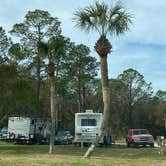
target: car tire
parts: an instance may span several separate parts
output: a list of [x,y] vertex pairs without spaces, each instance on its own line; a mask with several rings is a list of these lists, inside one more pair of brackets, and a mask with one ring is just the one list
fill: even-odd
[[66,145],[70,144],[69,143],[68,139],[67,141],[66,139]]
[[154,148],[154,143],[153,143],[149,145],[152,146],[150,147]]
[[131,147],[131,143],[129,142],[127,142],[127,147]]

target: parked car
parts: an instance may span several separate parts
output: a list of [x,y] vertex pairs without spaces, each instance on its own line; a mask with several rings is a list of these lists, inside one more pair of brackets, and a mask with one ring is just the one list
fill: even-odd
[[103,136],[102,139],[103,140],[99,142],[99,145],[108,146],[110,146],[115,143],[115,141],[112,137],[111,135],[106,135],[108,136]]
[[62,130],[60,130],[56,132],[55,135],[55,144],[71,144],[73,140],[73,136],[71,135],[70,131]]
[[150,134],[148,130],[144,129],[129,129],[127,133],[126,140],[127,146],[130,147],[132,145],[144,145],[142,146],[151,145],[149,146],[154,147],[154,139],[152,135]]
[[3,127],[0,132],[0,139],[6,139],[7,138],[8,128],[7,127]]

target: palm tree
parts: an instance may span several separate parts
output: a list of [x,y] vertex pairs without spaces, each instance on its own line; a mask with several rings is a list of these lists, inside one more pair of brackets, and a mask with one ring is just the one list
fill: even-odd
[[55,66],[52,60],[53,59],[49,57],[49,43],[41,42],[39,42],[38,45],[38,49],[39,53],[41,56],[46,55],[48,57],[49,63],[47,66],[45,64],[44,66],[46,66],[48,76],[49,76],[50,82],[50,105],[51,121],[51,126],[50,139],[50,143],[49,152],[50,154],[54,153],[54,149],[55,135],[55,130],[56,126],[55,128],[56,119],[54,118],[56,118],[55,114],[56,116],[55,110],[56,112],[55,107]]
[[[49,63],[47,66],[47,73],[49,77],[50,81],[50,95],[51,121],[51,126],[50,141],[50,145],[49,152],[50,154],[54,153],[54,148],[55,134],[55,130],[59,129],[58,128],[58,118],[57,99],[57,95],[58,97],[57,90],[57,82],[58,70],[59,72],[61,58],[65,55],[66,50],[70,44],[69,39],[66,38],[60,35],[59,36],[53,37],[49,39],[47,43],[42,42],[38,43],[39,48],[39,52],[41,55],[45,55],[48,57],[48,61]],[[56,73],[55,71],[56,68]]]
[[102,89],[104,107],[103,114],[103,118],[102,122],[101,131],[99,135],[91,146],[85,154],[84,157],[88,157],[94,149],[95,146],[106,132],[108,121],[110,105],[110,93],[109,86],[108,73],[107,56],[111,51],[112,47],[106,36],[109,35],[116,35],[118,36],[123,33],[129,29],[129,25],[131,22],[131,15],[124,10],[123,5],[119,2],[118,2],[113,6],[109,7],[108,5],[103,2],[102,3],[96,2],[94,6],[89,6],[75,12],[74,22],[75,21],[76,21],[76,25],[81,28],[87,31],[94,30],[98,32],[100,36],[99,40],[96,43],[94,47],[97,53],[99,54],[100,60],[101,77]]

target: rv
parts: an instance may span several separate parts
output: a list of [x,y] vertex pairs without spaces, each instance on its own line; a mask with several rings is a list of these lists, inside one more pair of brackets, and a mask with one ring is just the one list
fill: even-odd
[[95,139],[97,134],[100,132],[102,120],[102,113],[94,113],[93,110],[86,110],[86,112],[82,113],[76,113],[75,116],[75,136],[74,143],[77,144],[81,144],[81,142],[88,144],[92,143]]
[[50,120],[46,119],[37,118],[23,117],[9,117],[8,120],[8,134],[7,139],[12,140],[23,142],[23,141],[28,143],[29,142],[40,143],[47,140],[48,136],[50,135],[50,131],[51,125]]

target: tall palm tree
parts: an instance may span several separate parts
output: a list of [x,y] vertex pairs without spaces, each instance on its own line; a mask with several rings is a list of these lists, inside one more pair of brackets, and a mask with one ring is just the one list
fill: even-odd
[[55,127],[56,129],[55,125],[56,121],[55,117],[56,119],[55,106],[55,66],[52,60],[49,56],[49,43],[41,42],[39,42],[38,45],[38,49],[41,56],[44,55],[48,57],[49,63],[47,66],[45,64],[44,66],[46,66],[48,76],[49,76],[50,82],[50,106],[51,120],[51,124],[50,141],[49,152],[50,154],[54,153],[54,149],[55,135]]
[[103,118],[102,122],[101,131],[95,141],[88,150],[85,154],[84,157],[88,157],[94,149],[95,146],[106,132],[108,121],[110,105],[110,93],[109,86],[108,73],[107,56],[111,51],[112,47],[106,36],[109,35],[116,35],[118,36],[123,33],[129,29],[129,25],[131,22],[131,15],[124,10],[123,5],[119,2],[118,2],[114,5],[109,7],[108,5],[103,2],[102,3],[96,2],[93,6],[89,6],[75,12],[74,22],[75,21],[76,21],[76,25],[82,29],[86,30],[87,31],[94,30],[98,32],[100,36],[99,40],[96,43],[94,47],[96,51],[99,55],[100,59],[101,77],[102,89],[104,108],[103,113]]
[[[45,57],[48,57],[48,61],[49,63],[47,66],[47,73],[49,77],[50,83],[50,95],[51,121],[51,126],[50,141],[50,145],[49,152],[50,154],[54,153],[54,148],[55,134],[55,130],[59,129],[58,128],[58,118],[57,99],[57,95],[58,97],[57,90],[57,79],[58,73],[60,66],[60,61],[62,61],[64,54],[65,56],[66,50],[70,44],[69,39],[66,38],[60,35],[59,36],[53,37],[49,39],[47,43],[43,42],[38,43],[39,51],[39,52],[41,55],[45,55]],[[56,72],[55,70],[56,68]]]

